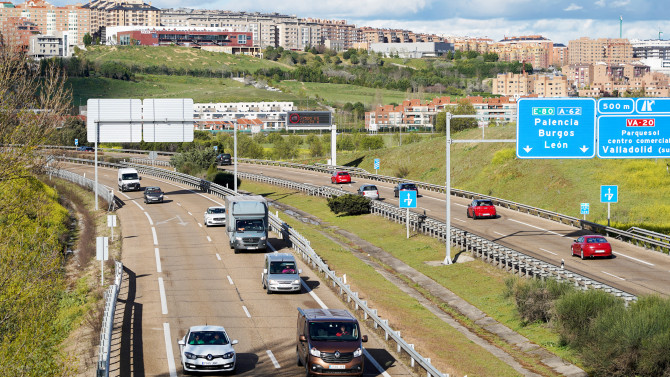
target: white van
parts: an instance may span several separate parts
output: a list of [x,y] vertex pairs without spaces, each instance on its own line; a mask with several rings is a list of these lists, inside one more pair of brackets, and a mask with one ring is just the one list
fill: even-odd
[[130,191],[138,191],[141,189],[140,182],[141,178],[138,173],[136,169],[132,168],[122,168],[118,170],[118,187],[121,192]]

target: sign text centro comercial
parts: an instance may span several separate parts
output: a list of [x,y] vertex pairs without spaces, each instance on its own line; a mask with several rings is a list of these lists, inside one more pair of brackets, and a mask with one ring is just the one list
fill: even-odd
[[596,154],[595,145],[596,101],[592,98],[523,98],[518,101],[517,138],[517,156],[522,159],[561,158],[573,158],[578,159],[593,158]]

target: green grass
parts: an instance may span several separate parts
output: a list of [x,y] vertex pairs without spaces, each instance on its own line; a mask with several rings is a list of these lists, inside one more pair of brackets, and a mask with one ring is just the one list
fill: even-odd
[[[558,335],[549,328],[539,324],[523,325],[516,312],[514,302],[505,296],[504,279],[510,275],[479,261],[447,267],[434,267],[427,265],[425,261],[442,261],[445,253],[444,245],[433,238],[415,235],[407,241],[404,226],[389,222],[373,215],[355,216],[336,216],[329,211],[325,199],[306,196],[285,189],[244,180],[241,188],[264,195],[303,210],[325,221],[327,225],[320,229],[304,224],[286,216],[281,218],[310,240],[312,246],[335,271],[346,271],[348,279],[360,292],[374,292],[373,307],[383,310],[382,316],[391,319],[393,326],[407,336],[426,346],[437,355],[432,360],[438,359],[460,370],[451,373],[474,375],[505,375],[498,371],[475,369],[497,365],[497,360],[488,360],[489,353],[473,350],[474,345],[461,339],[462,335],[432,316],[414,300],[398,299],[403,294],[369,267],[325,237],[319,232],[330,232],[328,226],[335,226],[353,233],[388,252],[431,278],[490,315],[497,320],[560,356],[570,360],[576,359],[569,350],[558,346]],[[508,345],[501,345],[528,365],[537,363]],[[480,327],[463,318],[459,318],[481,335],[489,337]],[[331,237],[335,237],[346,243],[351,242],[331,232]],[[551,375],[551,371],[543,370],[542,374]],[[454,359],[455,354],[461,355]]]
[[74,106],[85,105],[88,98],[192,98],[196,103],[219,102],[258,101],[299,101],[298,97],[292,94],[268,91],[248,86],[230,79],[193,77],[185,76],[145,75],[138,74],[135,81],[127,81],[104,78],[69,78],[67,85],[72,89]]
[[[339,106],[350,103],[362,102],[368,109],[375,101],[375,96],[383,104],[388,104],[394,102],[400,104],[409,97],[406,92],[383,89],[370,88],[349,84],[340,84],[318,83],[291,81],[284,80],[280,82],[279,86],[282,90],[296,94],[302,97],[314,97],[318,96],[330,104]],[[424,94],[423,100],[433,99],[434,95]]]
[[196,69],[211,70],[215,72],[248,71],[252,73],[263,68],[280,68],[284,70],[292,69],[292,67],[279,63],[255,57],[207,51],[193,48],[170,46],[88,46],[86,50],[80,50],[76,55],[81,58],[94,62],[103,62],[112,61],[142,68],[158,66],[164,66],[175,69]]

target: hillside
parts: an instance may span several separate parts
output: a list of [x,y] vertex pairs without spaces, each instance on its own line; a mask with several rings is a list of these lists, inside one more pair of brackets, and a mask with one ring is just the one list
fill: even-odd
[[[599,159],[579,160],[565,159],[559,160],[549,159],[521,160],[516,158],[514,143],[452,144],[451,178],[453,187],[506,199],[581,218],[580,203],[590,203],[590,212],[586,220],[607,224],[607,205],[600,202],[600,185],[619,185],[619,202],[611,205],[611,225],[621,227],[638,226],[670,233],[670,203],[667,199],[670,195],[670,159]],[[397,176],[400,168],[405,167],[409,173],[405,178],[445,185],[445,137],[436,135],[418,142],[371,152],[342,153],[338,155],[338,165],[349,164],[374,172],[373,158],[380,158],[382,164],[378,174]],[[486,138],[497,139],[516,139],[516,126],[501,126],[486,129]],[[453,139],[481,139],[481,129],[466,131],[452,135]]]

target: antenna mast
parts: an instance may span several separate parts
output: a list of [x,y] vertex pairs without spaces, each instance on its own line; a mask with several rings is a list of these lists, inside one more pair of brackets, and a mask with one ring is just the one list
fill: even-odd
[[622,26],[623,18],[624,17],[620,16],[620,40],[622,37]]

